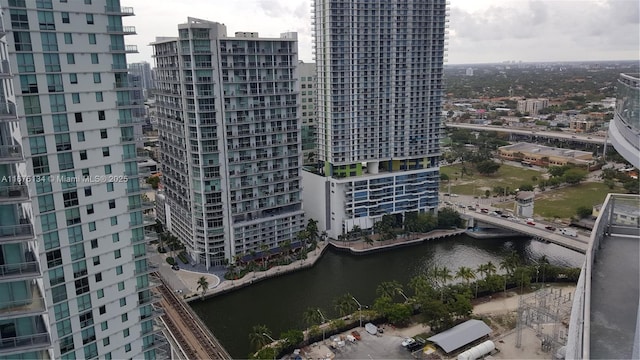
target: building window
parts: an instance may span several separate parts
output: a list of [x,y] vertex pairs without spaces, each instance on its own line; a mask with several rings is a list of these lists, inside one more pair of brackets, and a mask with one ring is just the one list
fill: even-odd
[[124,282],[119,282],[118,285],[118,291],[123,291],[125,289],[125,285]]
[[99,289],[97,292],[97,298],[99,298],[99,299],[104,297],[104,291],[103,289]]
[[38,91],[37,79],[36,75],[20,75],[20,79],[21,89],[22,94],[36,94],[40,91]]
[[101,129],[100,131],[100,135],[101,139],[106,139],[108,138],[108,134],[106,129]]
[[58,152],[63,151],[68,151],[72,149],[69,133],[63,133],[55,135],[56,149]]
[[[50,270],[48,271],[51,286],[54,286],[65,282],[64,269],[61,267]],[[56,313],[56,320],[60,320],[61,318],[57,316],[59,315]],[[56,308],[56,312],[59,311]],[[68,317],[68,313],[67,315],[64,317]],[[66,303],[62,305],[67,305]],[[68,306],[67,309],[68,311]]]
[[76,84],[78,83],[77,74],[75,73],[70,73],[69,75],[70,83],[72,84]]
[[104,331],[108,329],[108,323],[109,322],[105,321],[101,323],[101,330]]
[[110,218],[111,226],[114,226],[118,224],[118,220],[117,216],[113,216]]
[[94,208],[93,204],[90,204],[86,206],[86,210],[88,215],[94,214]]
[[71,208],[73,209],[69,209],[65,210],[65,212],[66,222],[67,226],[72,226],[72,225],[81,223],[81,218],[80,213],[78,208]]
[[80,94],[78,93],[74,93],[70,94],[72,95],[72,101],[75,105],[76,104],[80,103]]
[[63,193],[64,205],[66,207],[78,206],[79,205],[77,191],[73,190],[75,191],[70,191]]
[[50,93],[59,92],[63,92],[64,90],[63,86],[62,75],[60,74],[47,74],[47,80],[48,92]]
[[39,98],[39,96],[35,95],[37,96],[23,96],[23,100],[24,110],[26,115],[39,114],[41,113],[41,108]]
[[[58,133],[61,132],[68,132],[69,130],[67,116],[66,114],[55,114],[51,116],[53,121],[54,132]],[[63,95],[54,95],[56,96],[62,96],[62,99],[64,99]],[[51,101],[51,96],[54,96],[50,94],[50,99]]]
[[119,266],[116,267],[116,275],[121,275],[123,272],[123,267],[119,265]]
[[115,259],[119,259],[121,256],[121,251],[122,250],[118,249],[114,251],[114,257]]
[[93,79],[94,83],[101,83],[101,74],[96,72],[97,73],[93,73]]
[[99,62],[99,58],[97,53],[91,53],[91,63],[94,64],[98,64]]
[[102,150],[103,157],[107,157],[110,156],[110,152],[109,147],[103,147]]
[[39,209],[40,213],[43,213],[56,210],[55,209],[55,204],[54,200],[53,195],[50,194],[46,195],[38,196],[38,201]]
[[[11,25],[13,29],[22,29],[29,30],[29,22],[27,12],[26,10],[11,9],[10,11]],[[14,2],[13,6],[20,7],[26,7],[26,3],[22,0],[21,4]]]
[[106,118],[105,111],[101,110],[99,111],[98,112],[98,120],[105,120]]
[[70,316],[68,304],[67,302],[64,302],[54,306],[55,319],[57,321],[61,320]]
[[91,232],[96,231],[96,224],[95,222],[90,222],[88,225],[90,233]]
[[[63,94],[54,94],[49,96],[51,111],[54,112],[62,112],[66,111],[66,106],[65,99]],[[59,118],[64,118],[66,124],[66,114],[62,114]],[[67,130],[65,131],[68,131],[68,127]]]
[[70,24],[70,20],[69,13],[67,12],[61,12],[62,23]]
[[113,200],[109,200],[108,204],[109,208],[110,209],[114,209],[116,207],[116,203],[115,200],[111,199]]
[[124,329],[123,332],[123,337],[127,337],[131,334],[130,333],[129,329]]
[[100,265],[100,257],[98,256],[94,256],[92,260],[93,260],[93,265],[95,266]]
[[67,63],[70,64],[75,64],[75,57],[73,53],[67,53]]
[[131,346],[130,344],[126,344],[125,347],[125,352],[130,352],[131,350]]
[[107,337],[103,339],[103,346],[105,347],[109,345],[110,343],[109,337]]
[[87,151],[85,150],[81,150],[80,153],[80,160],[87,160]]
[[46,156],[40,156],[36,157],[32,157],[32,165],[34,172],[34,174],[40,174],[49,173],[50,171],[48,161],[48,157]]
[[119,301],[121,307],[122,307],[126,306],[127,302],[126,303],[126,298],[121,298]]
[[72,33],[64,33],[64,38],[65,44],[73,44],[73,42]]
[[111,165],[105,165],[104,168],[104,173],[107,174],[107,175],[112,173],[112,169]]
[[96,102],[101,102],[105,101],[103,99],[103,92],[96,92],[95,94]]
[[76,133],[77,135],[77,141],[80,142],[84,142],[85,140],[85,135],[84,131],[80,131]]
[[[39,25],[40,30],[55,30],[55,22],[53,14],[53,12],[46,11],[38,11],[37,13],[38,17]],[[53,34],[55,37],[55,33],[50,33]],[[51,50],[53,51],[57,51],[57,47],[56,50]],[[42,33],[40,34],[44,34],[46,33]]]
[[45,249],[48,250],[59,247],[60,246],[59,239],[59,235],[57,231],[55,231],[43,235]]
[[[94,24],[94,19],[93,14],[86,14],[86,18],[87,24],[91,24],[90,25]],[[95,34],[89,34],[94,36],[94,40],[93,44],[95,44]]]
[[102,315],[106,313],[106,306],[102,305],[104,306],[100,306],[99,309],[99,314]]
[[85,178],[89,177],[90,171],[89,173],[89,169],[85,168],[81,170],[82,174],[82,177]]
[[92,196],[92,192],[91,187],[85,187],[84,189],[85,197],[87,197]]
[[68,228],[68,233],[69,243],[71,244],[83,241],[82,227],[80,226],[74,226]]
[[121,315],[121,319],[122,323],[124,323],[128,321],[128,315],[129,314],[125,313]]
[[[41,36],[42,46],[43,51],[58,51],[58,46],[57,42],[56,33],[50,32],[41,32]],[[52,13],[48,13],[52,15],[54,14]]]
[[69,153],[62,153],[58,154],[58,165],[60,170],[67,170],[72,169],[74,168],[73,157],[72,152],[67,152]]

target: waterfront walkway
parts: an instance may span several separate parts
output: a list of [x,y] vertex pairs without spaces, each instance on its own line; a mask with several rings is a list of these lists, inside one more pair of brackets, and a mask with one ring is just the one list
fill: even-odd
[[393,240],[376,241],[371,245],[366,244],[363,240],[344,242],[333,240],[318,243],[318,247],[307,254],[307,259],[298,260],[286,265],[273,267],[265,271],[256,271],[248,273],[240,279],[232,280],[223,279],[223,274],[219,271],[215,274],[208,272],[201,272],[182,269],[175,272],[165,260],[167,254],[158,254],[157,261],[161,275],[170,285],[184,297],[187,302],[201,300],[201,293],[198,289],[198,280],[204,275],[209,283],[209,288],[204,295],[204,298],[215,296],[247,286],[260,281],[279,276],[313,266],[321,257],[328,246],[358,254],[388,250],[397,247],[415,245],[425,241],[455,236],[463,234],[464,230],[457,229],[453,230],[436,230],[426,234],[413,234],[406,237],[399,237]]

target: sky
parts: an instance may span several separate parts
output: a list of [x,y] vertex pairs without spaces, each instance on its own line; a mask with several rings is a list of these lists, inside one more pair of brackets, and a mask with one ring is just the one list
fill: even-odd
[[[449,0],[449,29],[446,64],[472,64],[511,61],[535,62],[572,61],[640,60],[640,3],[636,0]],[[311,0],[187,0],[178,2],[174,0],[121,0],[121,6],[133,6],[136,16],[124,18],[125,24],[136,26],[137,35],[128,35],[124,41],[138,46],[139,54],[128,55],[129,62],[147,61],[152,63],[152,48],[148,45],[158,36],[177,37],[177,24],[186,23],[188,16],[223,23],[227,26],[227,34],[232,35],[238,31],[257,31],[261,37],[279,37],[281,32],[298,31],[300,61],[313,62],[312,49]]]

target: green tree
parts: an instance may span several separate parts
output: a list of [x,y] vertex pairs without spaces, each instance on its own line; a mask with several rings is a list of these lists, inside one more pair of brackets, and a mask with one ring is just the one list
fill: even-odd
[[207,277],[202,276],[198,279],[197,284],[198,284],[197,289],[201,291],[201,298],[204,299],[204,296],[209,288],[209,284],[206,278]]
[[467,286],[469,286],[471,280],[476,278],[476,276],[472,269],[468,267],[462,266],[457,271],[455,277],[464,280]]
[[317,241],[318,237],[318,225],[317,227],[318,222],[315,220],[310,218],[307,223],[307,225],[305,229],[308,235],[310,241]]
[[577,184],[585,180],[588,174],[588,171],[583,169],[573,168],[571,169],[566,171],[563,176],[565,182],[572,185]]
[[451,208],[444,208],[440,210],[439,209],[438,214],[437,222],[439,228],[448,228],[459,227],[462,222],[460,215],[457,211]]
[[372,238],[367,235],[365,235],[363,239],[366,244],[370,246],[372,246],[374,242]]
[[159,186],[160,180],[159,176],[150,176],[150,177],[146,179],[146,183],[150,184],[154,190],[157,190]]
[[402,290],[402,286],[399,282],[395,281],[386,281],[379,284],[376,290],[376,294],[380,297],[387,297],[392,300],[396,296],[400,294]]
[[469,297],[464,294],[454,294],[454,301],[449,304],[448,308],[449,312],[458,318],[466,318],[472,313],[473,309],[473,305],[472,305]]
[[308,307],[303,313],[303,321],[309,326],[318,325],[322,323],[322,316],[319,310],[320,309]]
[[271,342],[267,335],[271,336],[271,332],[266,325],[255,325],[249,334],[249,338],[252,349],[257,351],[265,346]]
[[347,293],[334,300],[334,308],[340,317],[353,313],[357,308],[357,306],[350,293]]
[[520,191],[533,191],[534,189],[533,185],[529,184],[523,184],[519,186]]
[[295,329],[291,329],[281,333],[280,335],[280,339],[284,342],[284,346],[295,346],[302,343],[304,340],[304,333],[300,330]]
[[576,209],[576,213],[577,215],[580,219],[590,217],[592,214],[592,209],[588,207],[582,206],[581,206]]
[[631,178],[630,179],[624,182],[623,181],[623,186],[627,193],[634,194],[639,194],[640,192],[640,180]]
[[485,175],[489,175],[493,174],[497,172],[501,166],[500,164],[493,161],[494,160],[488,159],[490,160],[485,160],[477,163],[476,166],[477,171],[481,174]]

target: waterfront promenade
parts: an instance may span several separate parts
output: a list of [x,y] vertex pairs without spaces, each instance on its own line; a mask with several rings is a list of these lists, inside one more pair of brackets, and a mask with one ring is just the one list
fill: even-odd
[[208,280],[209,288],[204,295],[204,299],[229,292],[267,279],[272,278],[313,266],[321,257],[324,252],[329,246],[356,254],[362,254],[388,250],[398,247],[415,245],[426,241],[461,235],[466,231],[459,229],[453,230],[436,230],[426,234],[413,234],[406,237],[399,237],[392,240],[376,241],[371,245],[366,244],[363,240],[344,242],[333,240],[318,243],[318,247],[307,254],[307,259],[298,260],[286,265],[273,267],[265,271],[256,271],[248,273],[240,279],[228,280],[222,278],[223,274],[219,272],[215,274],[184,269],[176,271],[171,269],[170,265],[165,260],[168,254],[157,254],[156,259],[159,267],[159,271],[168,284],[181,294],[187,302],[202,300],[202,293],[198,288],[198,280],[203,276]]

